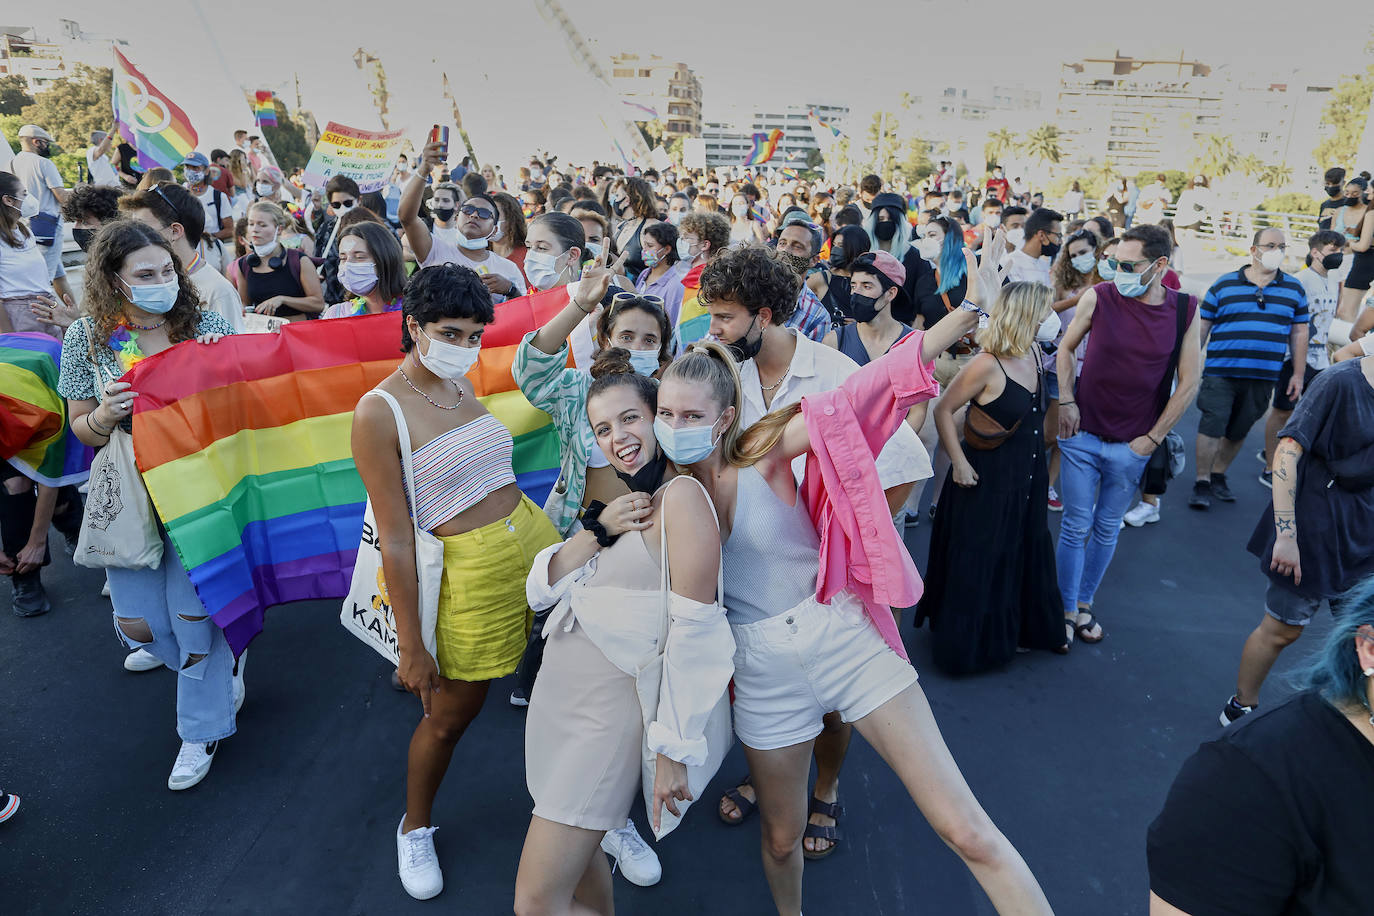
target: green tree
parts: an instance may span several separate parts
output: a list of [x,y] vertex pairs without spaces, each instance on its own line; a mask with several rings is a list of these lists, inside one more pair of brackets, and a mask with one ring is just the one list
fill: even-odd
[[1256,155],[1252,153],[1246,153],[1238,158],[1233,170],[1247,177],[1256,177],[1261,173],[1265,166],[1262,160]]
[[664,131],[664,126],[660,120],[658,118],[636,122],[646,143],[651,150],[661,144]]
[[306,138],[303,127],[290,117],[284,103],[278,98],[274,98],[277,117],[277,126],[262,126],[262,133],[283,172],[288,175],[297,167],[304,167],[308,162],[312,149]]
[[1317,216],[1319,207],[1318,203],[1310,194],[1291,192],[1276,195],[1265,200],[1259,205],[1257,209],[1275,213],[1299,213]]
[[1018,144],[1017,140],[1013,132],[1006,128],[1000,128],[990,133],[984,147],[984,156],[989,164],[1001,162],[1004,155],[1016,149]]
[[27,106],[33,104],[34,99],[28,93],[27,83],[23,77],[12,74],[0,77],[0,115],[18,115]]
[[45,90],[35,95],[33,103],[24,107],[20,115],[24,122],[40,125],[49,132],[64,151],[75,153],[88,146],[91,132],[97,130],[108,130],[114,121],[111,103],[112,72],[110,68],[92,68],[78,63],[75,76],[57,79]]
[[933,173],[934,167],[929,155],[930,145],[928,141],[918,138],[911,138],[906,142],[902,159],[895,165],[896,171],[905,178],[909,186],[917,183],[923,180]]
[[1277,190],[1291,183],[1293,179],[1293,169],[1287,165],[1277,164],[1269,164],[1262,167],[1258,173],[1258,180],[1262,185],[1271,189]]
[[1110,159],[1105,159],[1100,162],[1091,164],[1087,172],[1087,184],[1083,186],[1088,195],[1100,199],[1105,196],[1107,191],[1112,183],[1118,176],[1117,167]]
[[893,112],[877,112],[874,116],[867,132],[867,139],[871,153],[874,173],[879,175],[885,181],[890,180],[897,166],[898,153],[901,145],[898,136],[899,121]]
[[1314,151],[1314,158],[1320,168],[1353,165],[1366,123],[1371,96],[1374,92],[1374,64],[1362,73],[1349,77],[1337,85],[1331,93],[1323,112],[1322,122],[1332,128],[1331,134],[1322,139]]
[[1143,188],[1153,184],[1159,174],[1164,174],[1166,187],[1176,202],[1182,192],[1191,182],[1191,174],[1178,170],[1162,170],[1154,169],[1141,172],[1133,178],[1138,188]]
[[1057,164],[1060,160],[1062,155],[1061,138],[1057,126],[1050,124],[1044,124],[1028,133],[1024,146],[1024,150],[1028,157],[1043,163]]
[[1235,169],[1240,159],[1230,135],[1210,134],[1201,139],[1197,153],[1193,159],[1191,167],[1193,171],[1215,178],[1224,177]]

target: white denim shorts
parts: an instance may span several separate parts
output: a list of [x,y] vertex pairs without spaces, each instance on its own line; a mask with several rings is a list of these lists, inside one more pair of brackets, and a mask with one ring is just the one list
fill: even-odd
[[734,717],[736,733],[743,744],[757,750],[773,750],[811,740],[822,731],[822,716],[837,710],[847,723],[868,715],[918,680],[914,668],[887,645],[857,597],[847,591],[837,594],[828,605],[818,603],[812,594],[791,610],[765,620],[732,627],[737,647],[734,659]]

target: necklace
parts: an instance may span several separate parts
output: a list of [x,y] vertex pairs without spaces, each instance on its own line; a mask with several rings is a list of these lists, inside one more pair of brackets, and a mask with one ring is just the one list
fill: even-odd
[[397,368],[409,387],[432,405],[439,409],[450,410],[456,409],[463,403],[464,397],[463,391],[460,386],[458,389],[458,402],[450,406],[439,404],[431,398],[424,392],[413,384],[403,369]]
[[763,391],[775,391],[780,385],[790,374],[790,365],[789,367],[773,386],[763,386],[760,377],[760,384]]
[[143,331],[157,330],[166,324],[166,318],[161,321],[151,326],[143,326],[135,324],[131,322],[125,322],[126,326],[132,329]]

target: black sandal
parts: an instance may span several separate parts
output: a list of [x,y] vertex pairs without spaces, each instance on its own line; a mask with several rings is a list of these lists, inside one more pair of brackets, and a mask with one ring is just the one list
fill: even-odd
[[[1075,622],[1074,626],[1075,632],[1079,640],[1087,644],[1095,644],[1101,642],[1105,637],[1105,631],[1100,632],[1096,638],[1093,638],[1088,635],[1098,623],[1094,615],[1089,611],[1082,611],[1088,614],[1088,619],[1086,623],[1079,623]],[[1075,615],[1075,621],[1077,620],[1077,615]]]
[[729,799],[736,807],[738,814],[736,818],[729,817],[722,811],[718,802],[717,812],[719,819],[728,826],[738,826],[744,823],[757,808],[757,804],[742,795],[738,787],[750,784],[750,778],[748,774],[736,783],[736,787],[729,789],[723,793],[722,800]]
[[830,843],[829,847],[823,851],[818,852],[807,850],[803,844],[803,854],[806,859],[811,860],[823,859],[834,853],[842,837],[837,822],[843,815],[843,807],[838,803],[827,803],[813,796],[810,799],[808,816],[812,814],[820,814],[834,819],[837,823],[831,826],[823,826],[807,823],[803,838],[824,839]]

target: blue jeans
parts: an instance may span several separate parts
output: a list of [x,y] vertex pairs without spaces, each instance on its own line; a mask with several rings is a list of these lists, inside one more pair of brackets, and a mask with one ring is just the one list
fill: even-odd
[[[135,640],[116,623],[116,633],[128,649],[145,648],[177,674],[176,730],[184,742],[206,743],[228,737],[236,731],[232,675],[235,658],[222,632],[207,615],[172,544],[164,534],[164,556],[158,569],[132,569],[112,568],[107,570],[115,618],[144,622],[153,636],[151,642]],[[137,623],[125,625],[136,629]]]
[[1058,440],[1061,456],[1059,494],[1064,506],[1056,557],[1058,579],[1066,614],[1076,613],[1079,604],[1091,606],[1096,591],[1113,556],[1123,515],[1129,507],[1149,456],[1139,456],[1125,443],[1109,443],[1092,434],[1081,431],[1071,438]]

